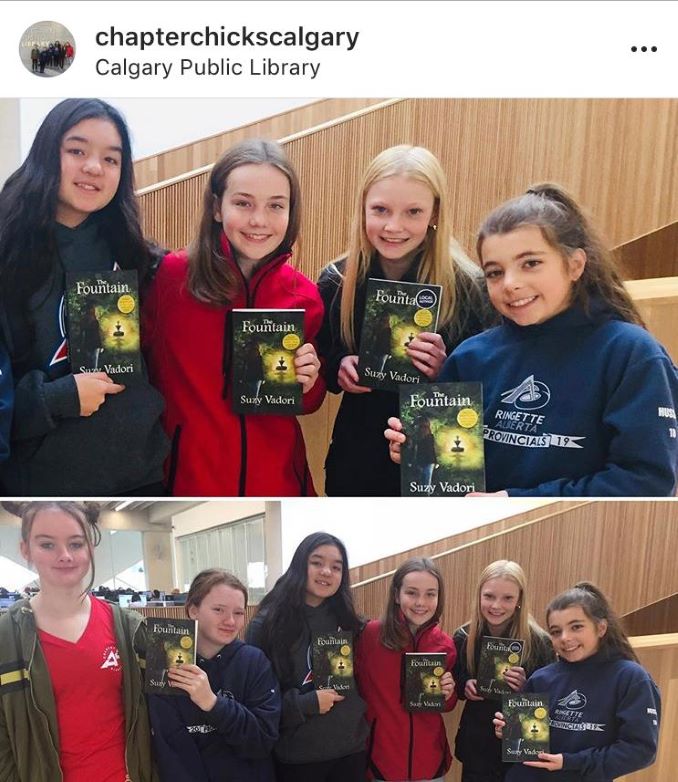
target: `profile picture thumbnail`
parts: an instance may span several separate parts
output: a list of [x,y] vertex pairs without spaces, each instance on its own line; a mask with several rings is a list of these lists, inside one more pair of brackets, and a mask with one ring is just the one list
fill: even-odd
[[19,54],[22,63],[27,70],[39,77],[48,78],[60,75],[70,68],[75,56],[75,41],[73,35],[64,25],[54,21],[41,21],[33,24],[23,32],[19,46]]

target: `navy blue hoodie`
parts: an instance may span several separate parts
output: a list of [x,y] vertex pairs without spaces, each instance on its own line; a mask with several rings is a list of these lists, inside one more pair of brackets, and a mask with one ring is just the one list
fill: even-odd
[[280,692],[269,661],[261,650],[235,639],[210,660],[198,657],[198,665],[207,673],[212,690],[217,694],[217,702],[211,711],[205,712],[183,695],[171,696],[149,695],[149,707],[155,754],[162,782],[275,782],[271,753],[278,736],[281,705]]
[[14,392],[9,357],[0,343],[0,462],[5,460],[9,453],[10,432]]
[[678,405],[678,373],[666,351],[644,328],[616,319],[604,303],[594,301],[589,315],[577,305],[541,324],[521,327],[510,321],[464,341],[448,358],[440,374],[439,381],[479,381],[483,382],[487,491],[507,490],[510,496],[673,496],[677,487],[678,451],[676,412]]
[[505,782],[607,782],[645,767],[654,761],[657,749],[660,714],[660,698],[658,689],[646,670],[633,661],[617,658],[609,659],[605,652],[600,652],[580,662],[570,663],[561,660],[536,671],[527,681],[525,691],[549,694],[550,754],[563,754],[563,770],[551,772],[516,763],[509,771]]

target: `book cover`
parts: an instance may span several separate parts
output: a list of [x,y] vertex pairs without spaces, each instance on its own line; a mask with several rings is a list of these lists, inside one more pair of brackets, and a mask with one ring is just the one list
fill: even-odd
[[410,711],[444,711],[445,700],[442,690],[441,679],[445,671],[447,655],[443,653],[428,653],[408,652],[404,654],[405,678],[405,710]]
[[232,311],[233,337],[233,411],[239,414],[259,414],[296,415],[302,413],[302,385],[297,382],[294,364],[295,351],[304,343],[303,327],[304,311],[300,309],[290,310],[241,309]]
[[313,682],[316,689],[326,689],[331,688],[342,694],[355,690],[353,646],[353,634],[348,631],[337,630],[336,632],[314,636],[312,642],[312,660]]
[[502,758],[504,762],[520,762],[537,759],[540,752],[549,752],[549,701],[548,694],[516,693],[502,696],[502,713],[506,722],[502,735]]
[[519,639],[510,639],[485,636],[480,639],[480,652],[477,676],[477,689],[479,694],[486,698],[501,700],[502,694],[514,692],[504,680],[504,674],[507,669],[521,664],[524,642]]
[[482,388],[481,383],[426,383],[419,385],[404,385],[400,387],[400,418],[406,438],[401,454],[401,496],[464,496],[472,491],[485,491],[485,463],[484,454]]
[[170,695],[186,695],[185,691],[170,685],[167,676],[168,668],[184,664],[195,664],[197,624],[196,620],[148,617],[146,621],[148,633],[145,676],[145,692],[150,693]]
[[436,332],[442,286],[370,278],[367,285],[365,309],[360,341],[358,371],[361,385],[373,388],[396,390],[401,383],[418,383],[425,381],[425,376],[415,368],[406,352],[407,345],[421,332]]
[[117,270],[108,272],[84,273],[67,273],[65,294],[69,359],[73,374],[88,372],[105,372],[119,383],[130,383],[142,375],[140,344],[138,278],[136,270]]

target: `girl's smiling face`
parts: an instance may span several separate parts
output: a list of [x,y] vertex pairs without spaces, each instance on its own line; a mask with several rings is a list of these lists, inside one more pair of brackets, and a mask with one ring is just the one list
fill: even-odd
[[81,590],[83,582],[89,571],[91,560],[87,540],[80,524],[69,514],[55,508],[46,508],[36,514],[31,526],[28,542],[21,541],[21,552],[25,559],[33,564],[37,571],[42,589],[48,588]]
[[434,222],[434,194],[426,184],[404,175],[395,175],[375,181],[365,194],[365,232],[372,247],[376,250],[382,261],[385,273],[393,266],[404,259],[408,261],[425,239],[430,225]]
[[556,654],[567,662],[580,662],[597,653],[600,647],[600,641],[607,631],[607,622],[603,620],[597,623],[588,617],[580,605],[573,605],[559,611],[551,611],[548,620],[548,629]]
[[583,273],[587,257],[582,249],[575,250],[567,259],[547,242],[538,226],[526,225],[504,234],[494,234],[486,237],[481,246],[482,265],[491,302],[500,314],[521,326],[541,324],[567,309],[571,302],[573,284]]
[[198,636],[197,641],[198,651],[200,655],[209,659],[219,652],[221,648],[235,640],[238,634],[243,628],[245,620],[245,598],[242,591],[225,584],[218,584],[211,589],[203,599],[199,605],[191,605],[188,610],[190,618],[198,620]]
[[230,172],[221,201],[215,204],[214,219],[222,224],[224,232],[235,251],[236,259],[247,262],[257,263],[275,251],[282,243],[286,234],[289,222],[290,198],[290,184],[286,175],[275,166],[265,163],[240,165]]
[[117,129],[110,120],[101,118],[90,118],[77,123],[65,133],[62,139],[60,151],[61,170],[56,213],[56,221],[74,229],[91,214],[105,208],[115,196],[120,182],[122,159],[122,142]]
[[396,602],[400,607],[404,617],[413,633],[433,619],[438,605],[439,586],[437,578],[431,573],[424,571],[413,571],[404,576],[399,592],[396,598]]
[[504,631],[515,614],[520,598],[520,589],[517,583],[511,579],[505,578],[492,578],[482,584],[480,591],[480,612],[489,629],[495,636],[499,636]]
[[305,604],[312,606],[319,606],[323,601],[336,593],[340,587],[344,566],[341,553],[335,545],[327,544],[316,547],[310,555],[308,560]]

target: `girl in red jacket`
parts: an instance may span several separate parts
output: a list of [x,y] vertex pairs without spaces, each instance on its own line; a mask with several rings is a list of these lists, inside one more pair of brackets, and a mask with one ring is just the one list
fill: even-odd
[[165,426],[174,443],[167,470],[170,492],[184,496],[296,496],[314,493],[300,427],[294,416],[236,414],[232,408],[231,375],[231,311],[238,308],[303,309],[306,343],[297,348],[294,361],[297,381],[302,384],[304,414],[318,409],[324,397],[325,385],[318,378],[319,363],[313,342],[322,320],[323,306],[315,286],[288,263],[300,224],[300,190],[296,173],[280,147],[271,141],[249,140],[230,149],[215,163],[207,184],[198,236],[187,249],[167,255],[158,270],[145,310],[145,335],[149,364],[156,383],[166,399]]
[[457,701],[451,672],[456,659],[455,647],[451,638],[441,630],[438,623],[444,607],[444,585],[441,574],[432,561],[426,558],[411,558],[404,562],[394,574],[383,619],[370,621],[360,637],[357,647],[356,669],[360,691],[367,703],[367,715],[371,730],[369,749],[369,779],[393,782],[409,780],[441,782],[451,763],[451,755],[441,714],[434,712],[409,712],[404,708],[402,687],[404,652],[442,652],[447,654],[446,670],[441,679],[442,690],[446,700],[445,711],[451,710]]

